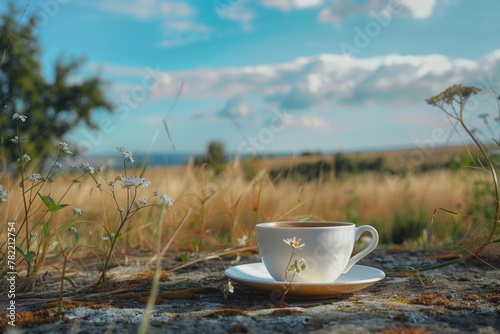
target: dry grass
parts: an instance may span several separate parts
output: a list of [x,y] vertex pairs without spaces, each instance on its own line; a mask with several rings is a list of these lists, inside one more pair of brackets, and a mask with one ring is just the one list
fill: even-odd
[[[216,175],[209,169],[196,168],[191,164],[185,167],[159,168],[148,169],[142,176],[151,180],[152,187],[140,189],[139,197],[149,197],[154,190],[169,194],[174,200],[173,214],[165,215],[163,223],[163,239],[165,243],[186,213],[191,210],[188,221],[174,241],[170,249],[174,251],[213,251],[237,246],[237,239],[246,235],[250,244],[254,243],[254,228],[256,223],[277,220],[293,220],[309,217],[326,220],[351,221],[359,225],[370,224],[376,226],[384,242],[392,242],[398,230],[412,230],[415,218],[423,228],[416,230],[407,243],[421,247],[435,246],[455,242],[462,237],[467,237],[471,227],[469,220],[464,219],[456,226],[457,218],[447,213],[440,213],[435,223],[431,224],[433,212],[437,207],[466,212],[470,194],[470,189],[475,179],[487,179],[487,175],[465,171],[456,173],[446,170],[417,174],[402,178],[394,175],[376,174],[363,174],[340,179],[330,176],[327,181],[318,181],[303,183],[296,181],[286,181],[274,182],[268,178],[265,167],[253,180],[246,180],[242,165],[237,162],[228,165],[223,173]],[[89,177],[72,188],[61,203],[68,203],[70,208],[82,208],[86,214],[77,221],[59,226],[60,232],[68,246],[75,243],[74,236],[68,232],[69,226],[77,227],[80,238],[77,244],[86,246],[75,251],[72,258],[89,256],[102,257],[108,244],[102,238],[107,231],[115,232],[119,224],[116,205],[110,196],[100,192]],[[117,252],[154,252],[158,214],[158,208],[154,207],[143,211],[128,222],[117,245]],[[3,185],[9,193],[9,200],[1,206],[0,225],[12,219],[22,221],[24,212],[18,180],[3,179]],[[75,176],[67,173],[57,176],[55,184],[41,191],[43,195],[49,195],[57,201]],[[39,220],[44,219],[41,206],[37,214],[30,218],[29,231],[42,235]],[[56,213],[56,221],[64,222],[72,216],[71,210],[65,209]],[[118,171],[103,172],[106,180],[112,180],[118,175]],[[5,227],[1,226],[2,240],[6,240]],[[128,175],[138,175],[140,171],[128,171]],[[25,232],[24,228],[20,231],[22,236]],[[485,222],[486,229],[490,226]]]
[[[162,216],[160,207],[154,206],[139,211],[122,229],[109,265],[128,264],[131,258],[149,259],[150,263],[165,250],[173,253],[159,261],[180,257],[189,264],[199,259],[206,259],[212,252],[219,256],[244,250],[238,239],[247,236],[246,246],[256,245],[254,231],[257,223],[267,221],[309,219],[343,221],[373,225],[379,232],[382,244],[403,243],[404,247],[415,249],[459,246],[467,250],[484,241],[491,224],[483,218],[479,225],[470,218],[438,212],[433,223],[433,213],[436,208],[467,212],[471,199],[471,190],[476,180],[489,181],[488,174],[470,170],[455,172],[442,169],[431,172],[401,176],[378,173],[367,173],[338,178],[333,173],[321,181],[303,182],[288,179],[270,180],[264,160],[260,165],[260,172],[251,180],[247,179],[245,166],[236,161],[226,165],[225,171],[217,174],[209,168],[196,167],[191,163],[184,167],[148,168],[142,175],[140,170],[127,170],[127,176],[139,176],[149,179],[152,185],[146,188],[139,187],[137,197],[149,197],[156,190],[173,198],[174,206]],[[55,269],[62,266],[61,247],[54,235],[54,222],[57,227],[65,252],[69,258],[66,276],[71,278],[75,272],[95,273],[102,270],[111,243],[101,238],[117,231],[120,224],[118,206],[127,202],[127,191],[115,186],[117,204],[112,197],[101,191],[88,174],[66,192],[67,188],[78,175],[67,171],[54,177],[55,182],[46,185],[40,192],[44,196],[49,195],[58,202],[69,206],[54,213],[49,235],[45,235],[41,223],[50,221],[38,196],[34,196],[33,215],[29,216],[27,232],[22,222],[25,216],[19,179],[0,178],[0,182],[8,192],[8,201],[1,205],[0,218],[0,270],[6,272],[6,258],[7,222],[16,219],[17,245],[16,271],[25,279],[19,282],[19,291],[35,291],[45,284],[42,276],[47,270],[57,277]],[[36,270],[29,271],[18,250],[27,251],[26,240],[31,240],[29,250],[39,254],[32,263],[36,263]],[[115,179],[123,171],[105,170],[100,177],[103,185]],[[73,215],[71,208],[81,208],[86,213],[82,216]],[[47,253],[40,252],[46,241],[50,240]],[[26,233],[37,232],[36,238],[25,238]],[[79,237],[77,241],[70,227],[77,228]],[[158,231],[162,231],[160,247]],[[67,284],[65,290],[72,288]]]

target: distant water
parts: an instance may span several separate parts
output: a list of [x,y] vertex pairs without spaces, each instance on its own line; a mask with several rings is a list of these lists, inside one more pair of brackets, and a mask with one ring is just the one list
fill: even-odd
[[[186,166],[191,158],[203,159],[204,155],[199,154],[180,152],[172,152],[170,153],[155,153],[151,154],[137,153],[133,153],[134,163],[134,167],[142,166],[146,160],[149,167],[176,166]],[[83,162],[89,162],[93,167],[105,166],[111,168],[122,169],[123,162],[119,153],[114,152],[107,155],[98,155],[81,158],[71,161],[75,166]],[[335,152],[329,152],[309,151],[311,152],[318,153],[324,156],[331,156],[339,152],[347,154],[365,152],[379,152],[411,149],[415,147],[404,146],[402,147],[395,147],[373,148],[340,150]],[[271,153],[268,152],[257,155],[261,158],[269,158],[274,157],[283,158],[292,157],[294,154],[299,156],[304,154],[304,152],[287,152]],[[240,160],[244,160],[256,156],[251,154],[239,155]],[[233,161],[237,155],[233,153],[227,153],[227,161]]]
[[[174,152],[176,153],[162,154],[154,153],[156,154],[133,154],[134,162],[133,166],[141,166],[146,162],[148,167],[180,166],[186,166],[191,158],[201,159],[205,156],[201,154],[182,153]],[[87,162],[92,166],[96,167],[103,166],[114,169],[121,169],[123,165],[123,161],[120,155],[115,153],[111,155],[98,155],[82,158],[72,161],[72,164],[78,165],[82,162]],[[260,155],[261,158],[278,157],[292,157],[293,153],[279,153],[277,154],[270,154]],[[228,154],[226,159],[229,161],[233,161],[237,155],[233,154]],[[243,160],[252,157],[252,155],[243,155],[239,158]]]

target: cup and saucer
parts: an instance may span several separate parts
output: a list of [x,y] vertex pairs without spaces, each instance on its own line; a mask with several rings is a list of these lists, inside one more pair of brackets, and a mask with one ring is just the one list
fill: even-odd
[[[260,291],[274,293],[282,291],[290,284],[287,294],[289,298],[314,299],[330,298],[360,290],[375,284],[385,277],[385,273],[377,268],[355,264],[360,260],[374,250],[378,243],[378,233],[373,227],[366,225],[358,227],[351,223],[303,221],[299,222],[272,222],[257,224],[257,243],[262,262],[238,265],[225,270],[225,275],[232,280],[240,284]],[[357,254],[351,257],[355,242],[364,231],[371,234],[371,241],[369,245]]]

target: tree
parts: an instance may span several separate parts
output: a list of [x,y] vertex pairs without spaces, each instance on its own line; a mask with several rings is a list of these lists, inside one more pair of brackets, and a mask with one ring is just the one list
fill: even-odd
[[211,168],[216,174],[220,173],[224,168],[226,159],[225,147],[223,143],[224,142],[214,141],[209,142],[205,152],[204,156],[196,159],[196,164],[199,165],[205,164]]
[[[59,141],[63,141],[65,136],[78,125],[82,123],[93,129],[99,128],[91,116],[94,110],[100,109],[112,112],[113,106],[104,95],[104,83],[99,77],[95,76],[78,81],[74,80],[83,63],[82,59],[74,58],[66,59],[60,55],[53,68],[53,79],[49,82],[42,73],[40,44],[35,34],[36,24],[36,17],[31,17],[24,21],[19,20],[23,15],[11,2],[8,12],[2,15],[0,25],[0,50],[1,54],[0,69],[0,142],[4,160],[11,161],[18,158],[14,146],[10,140],[19,132],[24,140],[26,149],[42,161],[49,156],[52,149]],[[12,116],[17,113],[28,117],[25,122],[12,122]],[[77,155],[77,151],[71,150]]]
[[217,164],[224,163],[225,161],[225,151],[224,144],[221,142],[215,141],[209,143],[207,151],[207,159],[209,164]]

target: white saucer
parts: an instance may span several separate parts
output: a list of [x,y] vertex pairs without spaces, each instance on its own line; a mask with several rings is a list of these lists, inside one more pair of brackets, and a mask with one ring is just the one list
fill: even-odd
[[[328,298],[333,297],[360,290],[372,285],[383,279],[386,274],[382,271],[372,267],[360,265],[354,265],[349,272],[342,274],[334,283],[312,283],[292,282],[292,287],[287,294],[287,297],[315,299]],[[225,271],[225,275],[239,284],[265,292],[276,292],[284,290],[284,283],[274,280],[268,272],[263,263],[252,263],[250,264],[244,264],[229,268]]]

